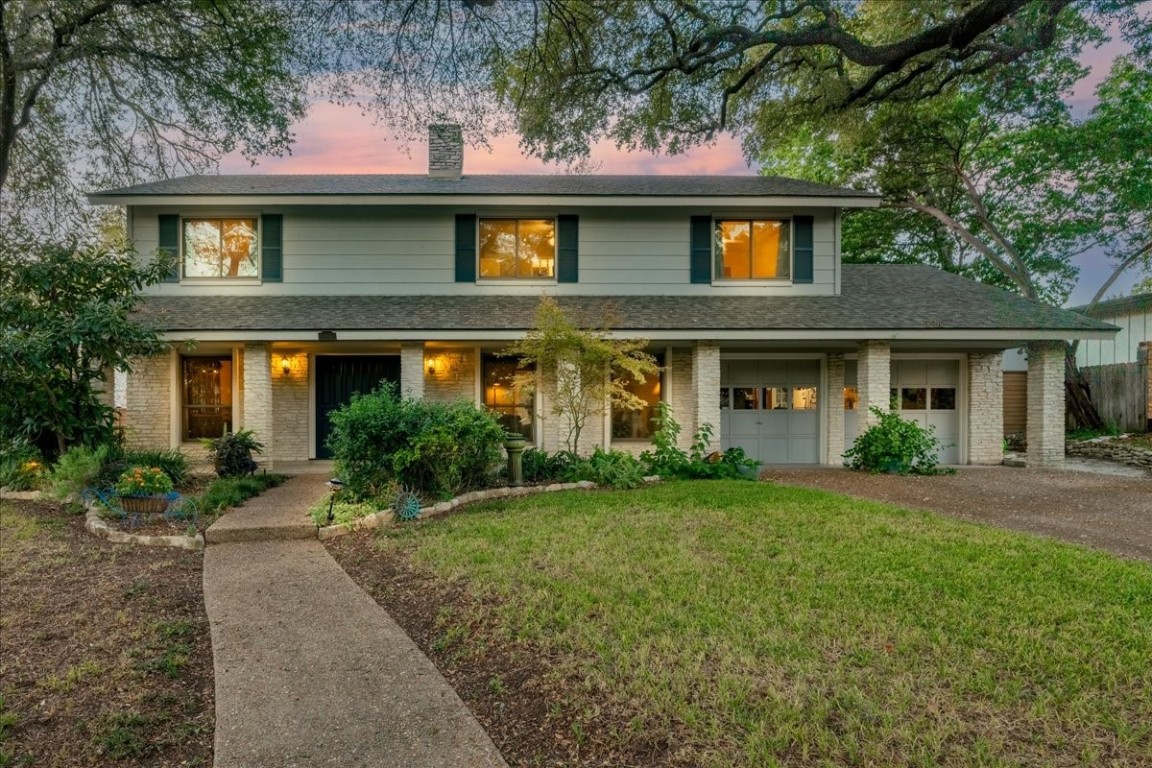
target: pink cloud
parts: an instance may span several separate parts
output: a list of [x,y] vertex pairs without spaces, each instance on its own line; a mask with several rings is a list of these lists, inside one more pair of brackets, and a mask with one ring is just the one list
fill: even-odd
[[[426,141],[416,140],[406,145],[355,107],[343,107],[325,102],[315,102],[307,117],[295,127],[296,138],[291,156],[262,158],[255,168],[236,152],[226,156],[221,164],[221,173],[328,174],[353,173],[396,173],[419,174],[426,172]],[[662,156],[639,152],[629,153],[617,149],[610,143],[599,143],[592,150],[592,162],[600,164],[595,173],[612,174],[690,174],[751,175],[753,171],[744,160],[737,140],[724,135],[709,147],[701,147],[679,156]],[[525,156],[519,146],[517,135],[490,137],[490,149],[467,147],[465,153],[465,173],[484,174],[552,174],[562,172],[562,167]]]

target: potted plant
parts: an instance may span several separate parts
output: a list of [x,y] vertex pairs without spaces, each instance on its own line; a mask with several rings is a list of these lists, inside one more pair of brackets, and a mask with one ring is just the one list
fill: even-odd
[[173,489],[173,482],[164,471],[157,467],[134,466],[122,473],[115,486],[121,505],[125,512],[134,513],[164,513],[168,503],[168,495]]
[[219,438],[203,438],[202,442],[208,450],[208,458],[212,460],[217,474],[221,477],[239,477],[253,474],[258,466],[252,454],[262,454],[264,445],[254,438],[254,433],[250,430],[242,429],[234,433],[225,433]]

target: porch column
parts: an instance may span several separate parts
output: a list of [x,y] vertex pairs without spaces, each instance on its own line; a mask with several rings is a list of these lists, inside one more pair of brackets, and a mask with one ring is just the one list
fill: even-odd
[[697,342],[693,348],[692,372],[694,407],[694,428],[698,429],[706,423],[712,426],[712,450],[719,450],[721,442],[720,383],[720,363],[719,346],[712,342]]
[[1003,388],[1004,376],[1002,366],[1003,352],[968,354],[968,464],[998,465],[1003,459],[1003,441],[1004,437],[1003,418]]
[[401,346],[400,374],[401,392],[402,396],[411,399],[423,399],[425,370],[424,365],[424,343],[406,344]]
[[845,366],[843,354],[829,354],[827,363],[828,379],[828,388],[825,399],[828,416],[824,463],[830,465],[840,465],[843,461],[842,455],[845,449],[844,438],[844,402],[843,393],[845,382]]
[[1028,359],[1027,390],[1027,464],[1033,467],[1060,466],[1064,460],[1066,418],[1065,413],[1065,344],[1059,341],[1032,342],[1027,345]]
[[264,467],[272,469],[275,454],[271,360],[269,346],[266,342],[245,343],[242,364],[243,398],[243,428],[253,431],[255,439],[264,445],[264,452],[255,457]]
[[870,411],[871,406],[886,412],[891,409],[891,356],[889,343],[882,341],[863,341],[858,346],[858,372],[859,418],[858,431],[862,434],[865,430],[879,422],[878,418]]
[[1147,341],[1141,343],[1138,349],[1137,363],[1144,366],[1145,374],[1146,400],[1146,410],[1145,414],[1146,422],[1146,430],[1152,432],[1152,341]]

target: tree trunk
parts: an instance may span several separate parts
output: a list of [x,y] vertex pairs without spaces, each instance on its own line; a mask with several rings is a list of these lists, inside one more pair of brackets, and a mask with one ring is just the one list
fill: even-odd
[[1072,416],[1075,428],[1081,428],[1099,430],[1105,429],[1103,420],[1091,399],[1090,386],[1077,365],[1072,345],[1066,345],[1066,374],[1065,381],[1067,410]]

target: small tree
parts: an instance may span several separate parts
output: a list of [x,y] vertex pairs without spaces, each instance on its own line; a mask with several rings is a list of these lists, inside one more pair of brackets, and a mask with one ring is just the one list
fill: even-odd
[[[523,367],[529,369],[539,366],[543,377],[555,385],[550,400],[552,415],[565,417],[567,425],[565,443],[569,452],[578,453],[581,434],[590,417],[603,416],[609,407],[632,411],[643,408],[645,402],[626,389],[625,381],[644,382],[648,376],[658,375],[660,369],[653,357],[644,351],[649,340],[616,338],[610,335],[611,317],[604,317],[599,328],[579,327],[551,297],[544,296],[537,308],[533,327],[522,340],[511,346],[505,354],[518,357]],[[516,376],[516,384],[530,390],[536,387],[535,374],[527,373]]]
[[108,370],[129,370],[132,358],[155,354],[163,348],[157,332],[141,325],[133,316],[142,288],[160,281],[171,266],[166,256],[142,267],[129,250],[102,247],[52,244],[0,250],[0,389],[7,395],[0,399],[0,437],[22,436],[61,453],[72,444],[98,444],[112,438],[112,408],[99,400],[98,385],[105,386]]

